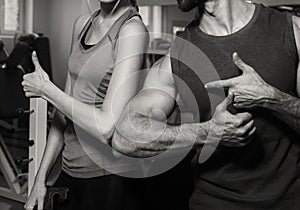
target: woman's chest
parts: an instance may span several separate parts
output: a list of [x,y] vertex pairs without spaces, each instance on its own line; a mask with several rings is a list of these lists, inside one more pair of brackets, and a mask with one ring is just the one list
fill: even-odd
[[95,46],[87,50],[83,50],[79,44],[76,48],[74,48],[68,62],[69,73],[74,80],[79,80],[94,84],[100,83],[106,73],[110,71],[114,67],[115,63],[115,57],[112,45],[110,42],[106,42],[99,46]]

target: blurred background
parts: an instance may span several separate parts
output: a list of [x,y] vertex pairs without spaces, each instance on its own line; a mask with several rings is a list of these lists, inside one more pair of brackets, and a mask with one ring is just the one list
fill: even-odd
[[[0,0],[0,64],[4,63],[8,55],[12,54],[15,48],[24,50],[15,55],[20,57],[20,62],[29,68],[30,64],[25,62],[21,59],[22,55],[27,53],[25,47],[20,45],[19,41],[23,39],[30,46],[37,47],[43,56],[42,61],[46,67],[48,72],[54,83],[63,89],[68,68],[67,64],[70,51],[72,29],[75,19],[79,16],[89,11],[85,0]],[[23,203],[26,198],[26,194],[28,165],[28,147],[30,144],[28,137],[28,105],[29,101],[25,98],[20,83],[26,68],[14,73],[9,73],[5,72],[0,69],[0,129],[0,210],[14,210],[23,209]],[[147,56],[147,65],[149,66],[163,54],[167,52],[172,40],[167,34],[175,35],[185,27],[192,18],[196,15],[197,11],[192,11],[188,13],[183,13],[178,9],[176,0],[138,0],[141,15],[145,24],[150,32],[156,32],[151,38],[149,46],[149,52]],[[267,6],[274,7],[282,11],[287,11],[300,16],[300,0],[254,0],[253,2],[261,3]],[[92,11],[98,9],[98,0],[89,0],[89,6]],[[29,36],[24,33],[38,33],[40,38]],[[51,122],[51,106],[48,114],[49,120],[49,125]]]

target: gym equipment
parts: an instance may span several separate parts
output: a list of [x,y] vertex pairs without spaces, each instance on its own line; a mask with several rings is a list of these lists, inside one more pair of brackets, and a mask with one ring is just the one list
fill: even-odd
[[[10,55],[8,55],[2,42],[0,42],[0,97],[3,99],[0,104],[0,127],[2,131],[8,131],[16,133],[21,132],[29,132],[29,136],[27,144],[29,147],[29,157],[27,158],[14,160],[3,139],[0,132],[0,168],[9,187],[0,187],[0,196],[22,202],[25,202],[32,187],[35,175],[39,166],[46,142],[47,126],[47,102],[42,99],[30,99],[26,98],[21,84],[24,74],[34,71],[34,66],[31,59],[31,53],[34,49],[37,53],[41,64],[51,79],[52,77],[49,44],[48,38],[36,35],[26,34],[17,37],[17,41],[15,47]],[[17,163],[22,164],[28,164],[28,173],[22,173]]]
[[4,197],[19,201],[24,202],[26,197],[25,198],[27,187],[27,183],[26,181],[28,174],[24,173],[21,172],[18,168],[8,149],[5,144],[1,135],[0,133],[0,168],[8,184],[9,189],[1,186],[0,189],[0,195]]
[[1,39],[0,41],[0,64],[3,65],[7,59],[8,58],[8,54],[4,47],[4,45]]
[[45,145],[46,147],[47,125],[47,102],[40,98],[36,98],[38,99],[30,99],[30,110],[34,110],[34,111],[30,116],[29,122],[30,120],[29,139],[34,143],[29,148],[29,158],[33,159],[34,160],[29,163],[28,176],[28,195],[30,194],[32,187],[34,183],[34,179],[38,170],[44,151]]
[[34,70],[34,66],[31,59],[31,55],[33,51],[36,51],[41,65],[47,74],[49,75],[50,79],[52,79],[52,72],[50,52],[50,47],[48,38],[41,35],[26,34],[24,35],[16,35],[15,37],[16,43],[14,49],[8,57],[5,62],[4,68],[10,69],[21,68],[24,74],[32,72]]

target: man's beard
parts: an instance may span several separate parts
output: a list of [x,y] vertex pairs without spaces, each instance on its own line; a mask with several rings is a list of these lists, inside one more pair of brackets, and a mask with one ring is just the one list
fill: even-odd
[[199,6],[200,2],[200,1],[204,1],[202,0],[177,0],[178,4],[178,8],[184,12],[186,12],[190,11],[198,6]]

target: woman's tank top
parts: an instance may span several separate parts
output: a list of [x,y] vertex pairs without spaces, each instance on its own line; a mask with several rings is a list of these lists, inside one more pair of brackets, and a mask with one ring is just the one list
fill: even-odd
[[[104,37],[97,43],[87,48],[82,45],[82,41],[85,36],[87,31],[91,25],[91,19],[100,13],[98,10],[87,22],[80,33],[73,42],[73,46],[71,55],[69,59],[69,73],[71,77],[71,96],[80,101],[97,108],[101,108],[110,82],[116,60],[115,49],[120,30],[125,23],[133,17],[139,16],[138,12],[133,8],[130,8],[123,13],[116,21]],[[65,144],[63,152],[62,168],[68,175],[79,178],[90,178],[110,174],[106,169],[110,167],[117,167],[109,163],[109,159],[114,157],[112,153],[106,154],[99,154],[99,152],[92,152],[94,148],[89,148],[89,143],[85,142],[85,138],[90,138],[90,136],[72,123],[70,120],[67,120],[67,127],[64,133],[64,142]],[[109,147],[109,145],[101,145],[100,140],[97,145],[105,147]],[[120,166],[120,172],[127,169]],[[107,159],[102,157],[105,157],[103,155],[107,156]]]

